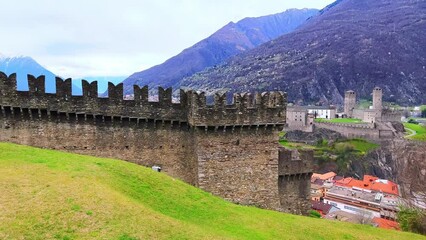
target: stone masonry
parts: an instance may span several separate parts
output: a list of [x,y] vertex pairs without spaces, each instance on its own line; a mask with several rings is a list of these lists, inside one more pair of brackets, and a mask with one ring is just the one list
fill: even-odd
[[134,86],[134,100],[123,100],[123,84],[116,85],[110,83],[108,89],[108,98],[98,98],[97,82],[89,83],[83,80],[83,96],[71,96],[71,80],[56,79],[56,93],[52,94],[45,93],[45,80],[43,75],[37,78],[28,75],[29,92],[16,91],[16,73],[8,76],[0,72],[0,141],[5,141],[45,148],[61,150],[96,156],[118,158],[149,167],[157,165],[170,175],[228,200],[241,204],[300,214],[305,214],[309,208],[309,198],[306,198],[312,172],[310,153],[289,153],[282,149],[278,151],[278,132],[285,126],[286,112],[286,94],[279,92],[256,94],[235,94],[233,104],[227,103],[225,94],[215,94],[213,105],[207,105],[205,94],[194,91],[180,91],[180,103],[172,103],[172,90],[159,88],[158,102],[148,102],[148,88]]

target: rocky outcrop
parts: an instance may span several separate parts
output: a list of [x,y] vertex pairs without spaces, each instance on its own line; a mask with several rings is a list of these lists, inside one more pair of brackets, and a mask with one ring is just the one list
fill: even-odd
[[323,140],[327,140],[328,143],[333,142],[339,139],[344,139],[344,138],[340,133],[326,129],[318,128],[314,128],[314,132],[308,132],[298,131],[300,130],[286,132],[285,136],[284,137],[287,141],[294,142],[304,143],[312,145],[314,145]]
[[395,139],[395,140],[382,143],[382,146],[368,154],[365,158],[369,165],[369,171],[379,177],[386,179],[390,179],[400,184],[402,192],[405,197],[412,197],[426,191],[426,142],[420,142],[401,139]]

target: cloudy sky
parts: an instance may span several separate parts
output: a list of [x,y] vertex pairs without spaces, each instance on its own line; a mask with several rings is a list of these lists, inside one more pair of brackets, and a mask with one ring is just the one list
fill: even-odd
[[140,71],[161,63],[211,34],[231,21],[235,22],[245,17],[256,17],[281,12],[291,8],[322,8],[335,0],[197,0],[73,0],[69,1],[59,0],[0,0],[0,53],[7,56],[23,55],[32,57],[41,64],[56,74],[64,77],[113,76],[127,76],[136,71]]

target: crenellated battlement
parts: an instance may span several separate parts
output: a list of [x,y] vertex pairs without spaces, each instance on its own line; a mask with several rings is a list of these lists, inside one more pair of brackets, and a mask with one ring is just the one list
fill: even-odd
[[71,94],[72,80],[56,78],[56,93],[45,93],[45,77],[28,75],[29,91],[16,91],[16,74],[6,75],[0,71],[0,105],[13,108],[46,110],[48,112],[54,112],[70,114],[81,114],[99,116],[144,119],[148,121],[160,121],[183,122],[195,127],[225,126],[278,126],[285,125],[286,100],[286,93],[278,92],[234,94],[232,103],[228,105],[226,93],[214,95],[214,104],[208,106],[205,93],[191,90],[187,91],[180,90],[180,103],[172,103],[172,89],[158,88],[158,101],[149,101],[148,87],[134,86],[134,99],[130,100],[123,99],[123,84],[108,83],[108,97],[98,97],[98,85],[96,81],[90,83],[84,80],[82,82],[83,96],[76,96]]
[[294,149],[292,150],[281,147],[279,148],[278,171],[280,176],[289,176],[301,174],[312,174],[313,169],[314,157],[313,150],[302,150]]

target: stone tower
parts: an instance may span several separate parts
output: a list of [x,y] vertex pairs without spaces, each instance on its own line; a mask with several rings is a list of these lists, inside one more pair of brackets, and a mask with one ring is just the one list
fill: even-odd
[[373,90],[373,109],[376,110],[381,111],[382,109],[382,98],[383,92],[382,94],[382,89],[378,87],[375,87]]
[[278,171],[278,184],[280,200],[281,210],[288,213],[305,215],[311,207],[310,194],[310,180],[313,173],[314,154],[312,150],[291,150],[283,148],[279,148]]
[[347,117],[352,118],[353,116],[353,109],[355,108],[356,104],[356,94],[354,91],[350,90],[345,92],[344,107],[344,113],[345,113]]

